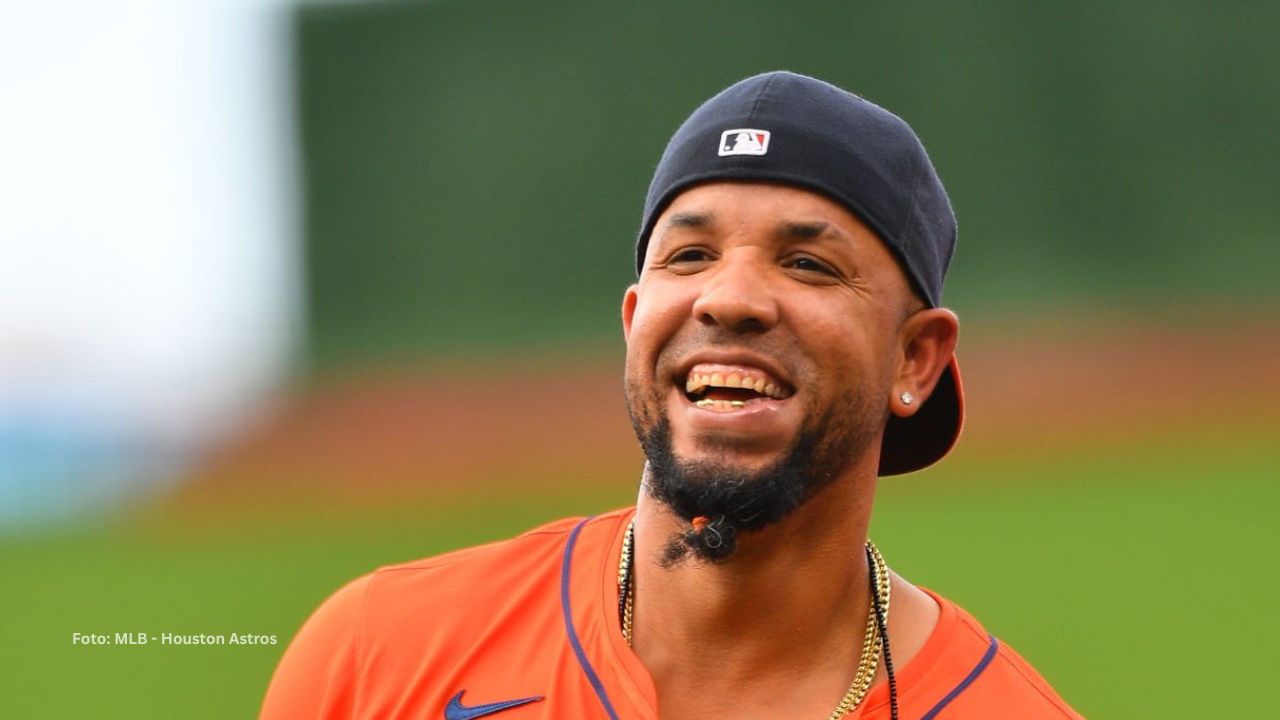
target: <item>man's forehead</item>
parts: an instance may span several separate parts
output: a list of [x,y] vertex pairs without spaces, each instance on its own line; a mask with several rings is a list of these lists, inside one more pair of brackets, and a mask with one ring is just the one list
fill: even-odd
[[835,221],[865,229],[865,224],[842,205],[819,193],[783,184],[759,182],[712,182],[689,188],[672,199],[658,220],[658,229],[669,223],[691,227],[742,219],[767,220],[799,224]]
[[719,182],[700,185],[684,191],[674,198],[657,221],[651,240],[659,244],[662,238],[674,229],[686,229],[712,231],[728,231],[747,224],[764,229],[783,240],[827,239],[861,244],[867,239],[879,240],[863,222],[841,205],[818,193],[801,188],[772,183],[746,182]]
[[[776,234],[785,237],[800,239],[817,238],[830,233],[841,235],[838,228],[824,220],[797,221],[780,218],[774,223]],[[732,216],[724,218],[717,212],[704,212],[680,210],[673,212],[660,225],[660,231],[676,228],[712,229],[725,220],[732,222]]]

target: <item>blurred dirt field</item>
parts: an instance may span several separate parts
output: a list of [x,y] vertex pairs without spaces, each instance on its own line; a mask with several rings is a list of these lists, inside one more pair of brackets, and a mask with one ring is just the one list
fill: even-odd
[[[642,460],[626,415],[622,392],[622,348],[615,359],[587,361],[491,357],[347,379],[287,398],[252,432],[225,447],[171,500],[175,508],[208,510],[253,497],[259,502],[376,502],[383,498],[468,488],[513,474],[590,484],[596,472],[629,467],[637,474]],[[1191,333],[1131,323],[1090,328],[1080,323],[1023,329],[1015,336],[965,338],[959,354],[966,393],[967,423],[952,460],[1050,452],[1085,452],[1111,444],[1158,440],[1165,435],[1214,437],[1255,421],[1280,430],[1280,325],[1211,327]]]

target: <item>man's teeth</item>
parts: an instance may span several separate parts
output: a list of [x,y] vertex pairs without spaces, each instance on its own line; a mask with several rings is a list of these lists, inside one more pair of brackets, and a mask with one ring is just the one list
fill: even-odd
[[763,377],[749,377],[735,373],[724,374],[718,373],[704,374],[691,373],[688,377],[686,383],[686,392],[695,393],[709,387],[738,388],[752,390],[760,394],[776,399],[784,399],[784,391],[774,383],[770,382]]
[[701,400],[696,401],[695,405],[702,408],[711,408],[722,409],[726,407],[733,408],[743,408],[747,402],[739,400],[718,400],[706,398]]

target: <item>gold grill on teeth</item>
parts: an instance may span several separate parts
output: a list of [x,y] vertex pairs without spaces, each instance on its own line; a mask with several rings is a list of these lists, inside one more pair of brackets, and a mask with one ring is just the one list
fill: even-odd
[[745,401],[737,400],[726,401],[707,398],[695,401],[695,405],[702,408],[710,408],[716,406],[718,403],[727,404],[731,407],[736,408],[741,408],[745,406]]

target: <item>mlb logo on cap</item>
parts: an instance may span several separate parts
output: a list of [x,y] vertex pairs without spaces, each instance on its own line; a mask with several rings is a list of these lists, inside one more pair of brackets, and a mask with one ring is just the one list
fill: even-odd
[[724,131],[721,136],[718,154],[722,156],[743,155],[754,155],[758,156],[767,154],[770,137],[770,131],[757,129],[739,128]]

